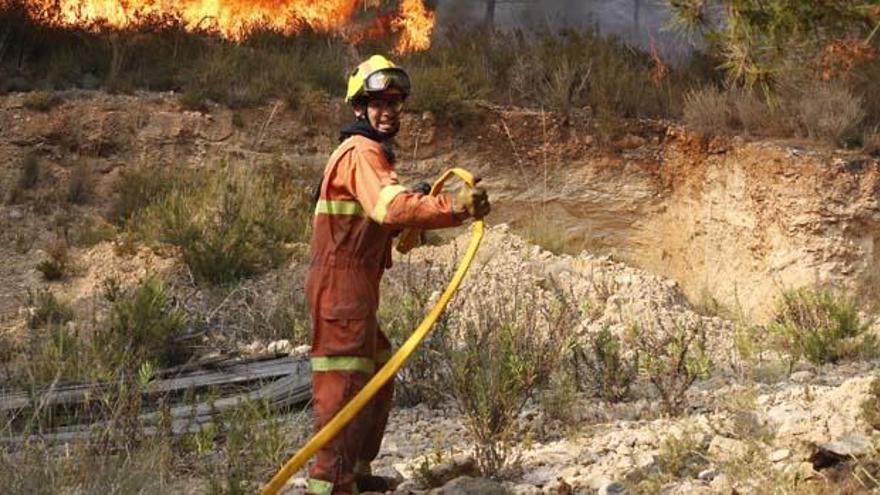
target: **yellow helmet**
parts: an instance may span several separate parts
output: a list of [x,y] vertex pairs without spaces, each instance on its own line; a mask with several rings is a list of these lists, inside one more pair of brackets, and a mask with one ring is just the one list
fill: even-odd
[[408,74],[382,55],[374,55],[362,63],[350,74],[345,101],[351,102],[362,96],[372,93],[384,91],[390,87],[394,87],[400,90],[406,95],[410,93],[411,83]]

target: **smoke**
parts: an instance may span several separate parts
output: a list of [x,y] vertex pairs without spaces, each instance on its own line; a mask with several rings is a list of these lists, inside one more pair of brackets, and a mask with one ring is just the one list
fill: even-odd
[[[668,8],[661,2],[656,0],[496,0],[494,24],[498,29],[547,29],[554,31],[565,29],[593,29],[604,35],[613,35],[633,45],[648,49],[653,42],[661,53],[668,57],[676,58],[690,53],[693,49],[687,41],[666,29],[670,14]],[[486,0],[436,0],[438,20],[441,29],[446,26],[479,23],[484,21],[486,13]]]

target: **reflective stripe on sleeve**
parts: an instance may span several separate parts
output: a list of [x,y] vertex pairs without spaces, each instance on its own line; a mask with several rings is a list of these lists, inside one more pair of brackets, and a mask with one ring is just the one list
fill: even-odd
[[374,372],[374,361],[370,358],[347,356],[332,356],[328,357],[315,357],[311,358],[311,364],[312,370],[316,372],[339,371],[356,371],[371,374]]
[[363,208],[360,203],[356,201],[340,200],[319,200],[316,205],[315,214],[342,215],[358,216],[363,214]]
[[387,207],[396,196],[401,193],[406,191],[406,187],[399,185],[390,185],[383,187],[380,191],[379,196],[375,207],[372,213],[372,219],[381,224],[384,220],[387,214]]
[[307,488],[307,493],[311,495],[331,495],[334,487],[333,483],[323,480],[309,478]]

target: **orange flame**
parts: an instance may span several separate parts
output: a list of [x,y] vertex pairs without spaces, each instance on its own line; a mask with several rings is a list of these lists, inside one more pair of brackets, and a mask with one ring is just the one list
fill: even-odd
[[427,10],[421,0],[402,0],[400,6],[400,16],[391,22],[395,30],[400,30],[401,34],[396,47],[397,53],[406,53],[414,51],[422,51],[428,49],[431,43],[431,35],[433,31],[435,20],[434,13]]
[[[228,39],[241,40],[251,28],[261,27],[292,35],[306,26],[321,32],[340,32],[352,19],[361,3],[366,7],[375,7],[378,3],[374,0],[30,0],[25,3],[28,11],[37,19],[52,25],[93,29],[123,29],[137,26],[150,19],[172,19],[180,21],[188,30],[213,30]],[[372,38],[387,34],[389,30],[400,33],[396,51],[402,53],[429,48],[435,15],[424,7],[423,0],[401,0],[399,14],[376,24],[384,28],[361,34],[360,39]],[[6,2],[0,0],[0,7]]]

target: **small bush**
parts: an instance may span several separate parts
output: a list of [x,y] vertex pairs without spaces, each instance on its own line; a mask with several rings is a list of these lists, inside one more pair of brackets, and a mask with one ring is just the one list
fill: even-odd
[[699,89],[690,91],[685,98],[683,118],[686,124],[695,129],[708,134],[716,134],[729,132],[732,128],[732,122],[730,113],[728,96],[725,92],[714,85],[710,85]]
[[88,203],[94,198],[96,183],[96,177],[93,167],[86,161],[80,160],[71,169],[68,185],[67,194],[67,200],[71,203],[80,205]]
[[132,371],[148,360],[162,367],[182,363],[189,353],[178,341],[186,326],[186,319],[183,311],[173,306],[171,298],[160,279],[154,275],[148,275],[139,285],[121,295],[116,295],[107,324],[96,330],[93,338],[96,353],[104,371],[111,372],[120,368]]
[[178,101],[182,109],[186,110],[202,112],[208,112],[209,108],[208,99],[203,92],[197,88],[193,88],[184,92],[179,96]]
[[855,95],[847,87],[826,83],[817,83],[805,89],[797,106],[801,126],[810,138],[825,140],[834,145],[844,145],[848,141],[852,140],[865,116],[864,103],[860,97]]
[[160,202],[149,208],[139,219],[142,234],[149,240],[163,242],[179,247],[185,262],[197,280],[214,284],[228,283],[278,265],[286,259],[290,252],[288,242],[304,239],[308,231],[310,215],[305,205],[305,194],[288,196],[271,178],[248,169],[223,168],[207,177],[199,184],[176,187]]
[[[444,355],[439,372],[443,383],[447,384],[445,391],[465,417],[465,423],[474,443],[477,462],[484,476],[498,476],[510,462],[515,442],[516,419],[524,406],[557,367],[564,346],[565,336],[573,316],[558,299],[538,301],[539,294],[525,292],[512,282],[511,294],[505,298],[479,293],[479,289],[463,296],[475,301],[479,299],[479,307],[451,314],[450,329],[446,336]],[[493,287],[501,281],[487,282],[483,288]]]
[[631,385],[637,377],[639,369],[639,355],[637,350],[626,357],[624,353],[623,342],[606,327],[596,333],[589,336],[589,348],[585,349],[579,346],[574,349],[574,364],[579,384],[586,381],[589,390],[594,394],[610,402],[618,402],[624,400],[629,396]]
[[27,305],[29,309],[28,327],[34,329],[49,325],[60,325],[66,323],[74,319],[74,314],[73,310],[69,305],[58,300],[54,294],[47,290],[29,290],[27,296]]
[[110,207],[110,219],[119,225],[123,225],[131,219],[139,212],[148,206],[161,200],[173,188],[187,182],[190,174],[181,168],[157,166],[138,166],[123,169],[114,186],[114,197]]
[[64,238],[58,237],[49,243],[46,248],[46,252],[49,258],[40,262],[37,266],[37,270],[41,272],[46,280],[53,281],[60,280],[69,275],[73,267],[72,261],[69,255],[67,242]]
[[63,99],[58,95],[51,92],[38,91],[29,93],[24,99],[23,104],[25,108],[41,112],[48,112],[62,103]]
[[846,359],[875,354],[877,350],[877,340],[867,333],[870,324],[860,319],[857,300],[839,296],[827,290],[801,289],[784,291],[777,304],[769,330],[775,339],[777,348],[789,356],[791,367],[802,358],[814,364],[834,363]]
[[700,471],[706,468],[709,464],[707,456],[708,445],[703,442],[700,434],[692,432],[686,432],[679,436],[670,435],[661,441],[659,452],[651,469],[637,485],[638,493],[649,495],[665,493],[663,489],[665,485],[678,480],[696,478]]
[[663,413],[673,416],[681,414],[686,406],[686,393],[696,380],[707,376],[713,366],[707,347],[707,338],[705,326],[701,320],[664,322],[657,318],[649,324],[632,324],[625,341],[629,347],[640,355],[640,366],[660,396]]
[[465,85],[463,77],[464,69],[454,64],[434,67],[412,67],[410,71],[414,88],[417,88],[410,97],[407,104],[410,109],[421,112],[429,111],[441,118],[448,119],[456,123],[464,122],[473,113],[469,103],[474,97]]

